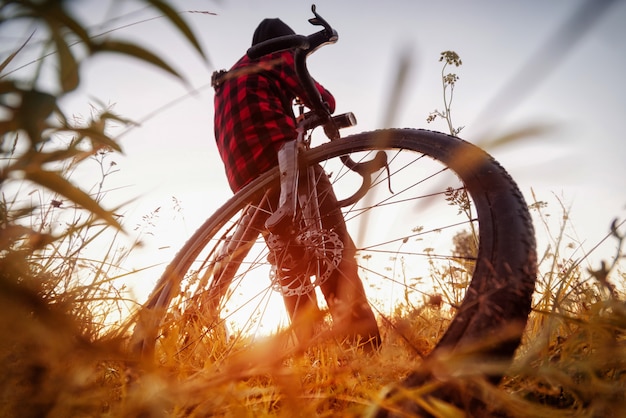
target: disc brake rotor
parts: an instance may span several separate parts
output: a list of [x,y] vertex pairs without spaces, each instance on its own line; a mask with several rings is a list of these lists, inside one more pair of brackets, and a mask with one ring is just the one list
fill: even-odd
[[342,258],[343,244],[335,232],[326,230],[317,230],[315,231],[306,231],[287,241],[276,235],[270,235],[267,241],[270,252],[269,261],[273,264],[269,275],[274,289],[278,291],[284,296],[295,296],[308,294],[316,287],[327,281],[331,274],[339,265]]

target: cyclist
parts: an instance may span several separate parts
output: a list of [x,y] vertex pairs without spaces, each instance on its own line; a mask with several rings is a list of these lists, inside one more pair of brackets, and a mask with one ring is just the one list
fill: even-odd
[[[292,104],[296,98],[311,108],[306,92],[299,82],[294,65],[294,51],[287,50],[268,54],[254,61],[245,55],[228,71],[214,72],[213,81],[215,92],[215,115],[214,124],[216,143],[223,162],[230,187],[235,192],[262,173],[278,165],[278,154],[284,143],[297,139],[296,122]],[[336,231],[344,246],[340,264],[320,287],[331,313],[335,330],[354,341],[369,342],[368,347],[379,347],[380,335],[375,318],[367,301],[355,259],[356,248],[348,233],[329,180],[321,167],[315,166],[316,175],[322,178],[318,190],[324,229]],[[304,344],[313,336],[317,322],[321,317],[314,291],[306,295],[282,296],[299,340]],[[279,19],[264,19],[254,31],[252,45],[281,36],[296,34],[291,28]],[[334,111],[335,101],[331,93],[316,82],[316,86],[329,110]],[[279,191],[273,191],[269,200],[272,207],[276,207]],[[262,234],[266,219],[259,219],[255,225]]]

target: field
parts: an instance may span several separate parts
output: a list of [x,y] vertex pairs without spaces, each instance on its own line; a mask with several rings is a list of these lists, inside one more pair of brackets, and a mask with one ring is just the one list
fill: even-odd
[[[30,18],[44,22],[55,51],[56,93],[51,94],[1,74],[29,43],[29,37],[0,64],[2,158],[0,212],[0,411],[1,417],[174,417],[413,416],[417,414],[439,417],[484,416],[519,417],[617,417],[626,415],[626,273],[623,269],[624,221],[614,220],[604,240],[613,243],[616,252],[597,264],[573,251],[583,245],[575,239],[567,209],[558,198],[535,197],[529,205],[542,246],[539,250],[539,274],[533,305],[522,343],[511,366],[490,362],[475,363],[481,347],[472,347],[424,360],[441,336],[455,310],[441,301],[441,293],[455,294],[455,283],[432,277],[442,287],[420,306],[398,305],[391,316],[378,319],[385,343],[381,351],[371,354],[358,347],[349,347],[332,338],[308,348],[294,345],[288,331],[277,332],[260,340],[241,339],[235,350],[224,350],[225,339],[206,338],[192,350],[179,350],[168,338],[177,333],[175,328],[162,338],[153,358],[143,358],[129,350],[129,337],[133,324],[128,318],[138,306],[123,283],[131,273],[121,273],[116,267],[136,251],[140,243],[126,248],[117,243],[125,228],[115,211],[104,209],[109,176],[117,170],[107,157],[121,148],[108,131],[109,124],[130,124],[103,106],[95,106],[93,116],[83,119],[65,117],[57,106],[62,97],[79,87],[81,63],[69,48],[76,39],[88,46],[84,52],[86,59],[101,52],[131,55],[180,78],[162,59],[137,45],[94,39],[54,1],[32,2],[20,5]],[[77,167],[88,158],[100,165],[101,179],[87,191],[70,181]],[[147,1],[168,19],[202,53],[187,25],[165,2]],[[447,121],[452,134],[458,133],[450,118],[451,93],[458,78],[442,71],[446,111],[430,115]],[[435,377],[409,389],[401,384],[408,375],[428,371]],[[451,67],[461,65],[458,55],[447,50],[442,56]],[[489,382],[484,376],[495,371],[507,375],[498,385]]]
[[[487,404],[494,415],[520,417],[621,416],[626,410],[624,391],[626,364],[625,340],[626,310],[622,292],[612,287],[612,281],[623,285],[624,274],[613,270],[610,281],[599,272],[584,272],[570,260],[556,260],[557,254],[546,254],[532,314],[516,360],[499,387],[487,383],[473,364],[472,350],[425,363],[420,358],[434,346],[450,314],[435,302],[412,312],[399,308],[391,322],[381,322],[385,343],[381,353],[369,354],[329,342],[299,351],[287,342],[288,334],[279,334],[247,346],[245,340],[236,355],[220,353],[220,341],[211,340],[190,352],[171,351],[166,340],[156,354],[157,363],[128,354],[124,327],[103,327],[104,316],[92,313],[119,310],[120,292],[109,284],[105,271],[91,284],[81,285],[58,273],[41,268],[40,260],[22,246],[2,255],[2,386],[0,416],[373,416],[379,406],[394,411],[406,398],[438,417],[465,416],[461,410],[430,395],[440,387],[451,388],[464,399],[477,398]],[[411,370],[435,369],[437,380],[413,389],[397,391],[393,398],[385,398]],[[62,265],[85,265],[89,260],[65,258]]]

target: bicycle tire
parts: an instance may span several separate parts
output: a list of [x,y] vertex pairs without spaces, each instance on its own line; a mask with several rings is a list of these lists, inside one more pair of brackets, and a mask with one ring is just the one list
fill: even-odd
[[[482,350],[486,355],[510,361],[519,343],[530,310],[536,277],[536,255],[534,231],[526,203],[515,182],[500,164],[483,150],[457,137],[431,131],[414,129],[390,129],[355,134],[305,151],[304,159],[311,164],[329,161],[338,156],[380,150],[408,151],[429,157],[428,161],[437,161],[456,174],[473,202],[476,218],[468,220],[470,225],[478,223],[478,252],[473,262],[475,266],[464,298],[449,326],[433,351],[448,350],[486,340],[491,342]],[[198,255],[214,242],[219,231],[246,206],[258,200],[263,193],[278,182],[279,172],[275,168],[260,176],[235,195],[210,217],[185,244],[165,270],[148,300],[138,315],[132,342],[135,349],[151,355],[158,340],[174,322],[165,320],[173,298],[189,301],[190,295],[181,294],[181,281],[187,278]],[[207,330],[206,325],[203,331],[191,338],[218,338],[219,329]],[[184,310],[179,303],[174,309],[180,322]],[[188,334],[181,342],[180,349],[191,340]],[[502,329],[509,330],[504,338],[497,337]],[[500,376],[493,375],[496,381]]]

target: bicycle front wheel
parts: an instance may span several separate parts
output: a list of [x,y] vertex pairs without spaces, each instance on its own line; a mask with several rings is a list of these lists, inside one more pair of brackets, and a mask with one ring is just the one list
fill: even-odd
[[[387,168],[374,173],[367,195],[343,209],[346,226],[356,245],[359,271],[370,305],[383,325],[392,323],[398,315],[420,311],[426,305],[435,306],[442,317],[449,316],[448,327],[435,349],[453,349],[461,344],[491,341],[485,349],[489,355],[510,359],[519,342],[530,308],[536,275],[536,258],[534,233],[526,203],[514,181],[495,160],[479,148],[456,137],[426,130],[399,129],[360,133],[313,148],[305,153],[306,164],[320,164],[327,173],[340,200],[353,194],[362,184],[361,176],[342,165],[340,158],[349,155],[354,161],[368,161],[379,150],[387,152]],[[223,356],[243,341],[249,342],[255,336],[269,334],[288,325],[280,293],[272,282],[272,267],[268,260],[268,251],[259,231],[243,228],[261,209],[260,203],[268,190],[278,187],[279,172],[275,169],[259,177],[235,195],[201,226],[167,268],[138,318],[134,339],[135,346],[151,352],[156,344],[182,352],[191,347],[205,347],[206,358]],[[390,327],[388,332],[401,332],[398,328]]]

